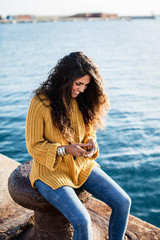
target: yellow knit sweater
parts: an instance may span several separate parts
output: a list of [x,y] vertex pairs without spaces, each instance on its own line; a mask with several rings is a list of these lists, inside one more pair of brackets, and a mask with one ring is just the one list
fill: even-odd
[[[26,123],[26,143],[29,154],[33,157],[33,163],[31,172],[30,176],[30,180],[33,187],[35,187],[34,183],[38,178],[54,189],[58,188],[65,185],[70,186],[74,188],[79,188],[87,179],[90,173],[94,166],[100,166],[94,161],[98,156],[98,150],[91,159],[81,156],[74,159],[72,155],[63,156],[63,157],[57,155],[57,147],[61,145],[65,145],[69,144],[67,140],[62,136],[58,128],[55,127],[52,121],[51,114],[51,108],[45,106],[36,96],[32,98],[27,116]],[[96,138],[95,133],[92,127],[90,125],[90,130],[86,132],[83,118],[82,114],[79,109],[75,98],[72,102],[72,108],[70,111],[70,117],[71,125],[74,130],[73,143],[85,143],[92,138]],[[49,104],[49,100],[45,100],[45,104]]]

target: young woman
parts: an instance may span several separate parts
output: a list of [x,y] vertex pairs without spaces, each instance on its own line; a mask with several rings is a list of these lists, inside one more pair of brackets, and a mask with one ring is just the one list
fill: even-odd
[[74,230],[73,240],[92,240],[91,220],[88,212],[75,193],[74,189],[82,186],[86,190],[102,201],[109,205],[112,209],[109,226],[109,240],[122,240],[126,229],[131,202],[129,196],[103,171],[95,160],[98,156],[99,149],[96,140],[95,132],[97,128],[102,126],[102,118],[109,107],[109,102],[103,88],[103,81],[98,69],[92,60],[81,52],[73,52],[58,61],[57,65],[50,71],[48,78],[34,93],[36,93],[31,101],[27,117],[26,126],[26,142],[28,150],[33,159],[33,164],[30,179],[32,186],[37,188],[42,195],[61,212],[70,222],[73,226]]

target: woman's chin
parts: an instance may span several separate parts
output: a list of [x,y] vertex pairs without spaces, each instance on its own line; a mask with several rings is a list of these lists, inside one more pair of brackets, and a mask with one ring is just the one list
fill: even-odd
[[79,94],[77,94],[73,92],[72,94],[72,98],[76,98]]

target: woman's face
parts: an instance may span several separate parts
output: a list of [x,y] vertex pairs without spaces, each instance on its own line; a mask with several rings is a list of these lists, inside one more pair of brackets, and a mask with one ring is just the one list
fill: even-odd
[[84,91],[87,87],[91,80],[91,77],[89,75],[85,75],[84,77],[79,78],[79,79],[74,81],[73,84],[71,94],[72,97],[75,98],[81,93],[85,92]]

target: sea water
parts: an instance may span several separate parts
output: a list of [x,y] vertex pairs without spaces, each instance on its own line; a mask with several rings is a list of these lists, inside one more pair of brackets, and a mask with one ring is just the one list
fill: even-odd
[[160,227],[160,20],[147,20],[121,21],[123,20],[109,21],[100,20],[98,21],[77,21],[38,23],[4,24],[0,24],[0,151],[1,153],[22,163],[31,159],[27,151],[25,143],[25,121],[27,112],[32,94],[32,90],[38,88],[39,84],[45,80],[50,69],[56,64],[58,59],[73,51],[82,51],[96,62],[105,81],[105,87],[112,106],[107,118],[107,128],[102,131],[98,131],[97,136],[100,149],[100,155],[97,161],[105,172],[111,176],[132,198],[132,203],[131,214]]

